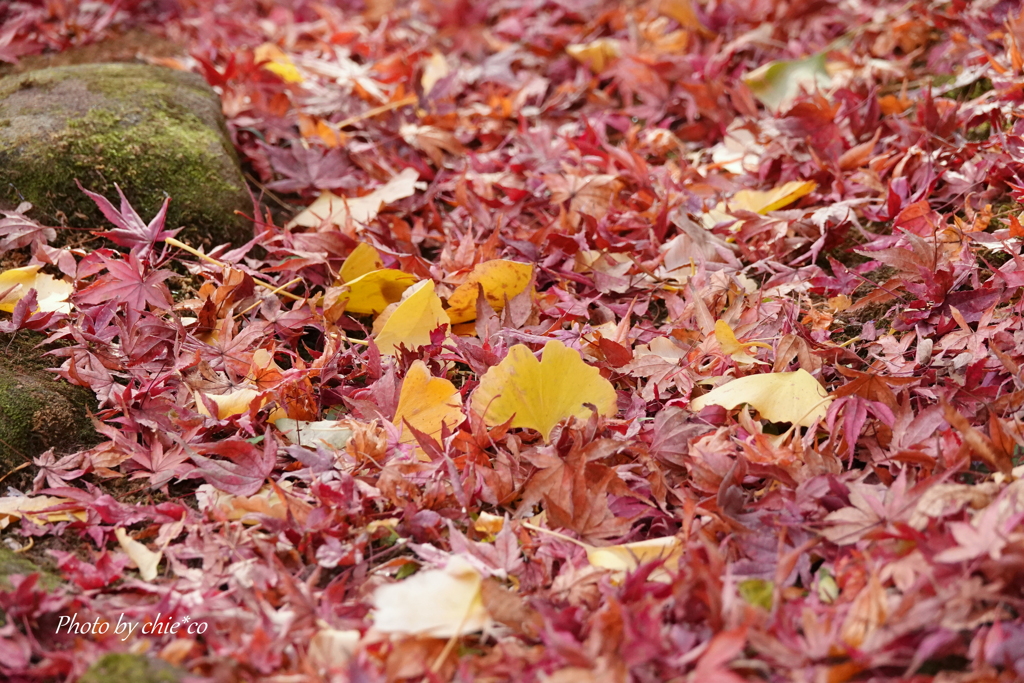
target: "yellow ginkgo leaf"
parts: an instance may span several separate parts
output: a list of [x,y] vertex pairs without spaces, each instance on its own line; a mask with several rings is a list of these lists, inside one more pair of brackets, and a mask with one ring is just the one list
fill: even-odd
[[465,417],[462,411],[462,399],[457,388],[448,379],[432,377],[425,363],[418,359],[410,367],[403,382],[393,423],[403,431],[399,442],[413,444],[417,443],[416,437],[408,427],[411,426],[439,441],[444,425],[451,431],[461,423]]
[[344,284],[335,304],[344,303],[346,312],[357,315],[378,315],[389,305],[400,301],[404,292],[417,281],[415,276],[396,269],[382,269],[367,273]]
[[340,280],[345,283],[351,282],[367,274],[384,268],[384,263],[378,251],[368,243],[359,243],[343,263],[339,271]]
[[429,344],[431,332],[443,325],[450,325],[450,319],[444,311],[440,300],[435,291],[433,281],[425,280],[406,290],[401,302],[391,311],[381,316],[374,324],[374,338],[381,353],[385,355],[396,355],[401,344],[410,349]]
[[727,322],[721,319],[716,322],[715,329],[715,336],[723,352],[739,363],[751,364],[762,363],[749,353],[748,349],[752,347],[773,348],[768,344],[761,342],[741,342],[737,339],[733,330]]
[[540,362],[526,345],[517,345],[512,347],[505,359],[485,373],[473,397],[473,411],[482,415],[487,426],[495,426],[512,420],[511,426],[538,430],[547,442],[553,428],[560,422],[572,416],[585,419],[592,415],[592,405],[601,416],[613,416],[616,412],[617,397],[613,385],[599,373],[597,368],[587,365],[576,350],[564,346],[560,341],[552,340],[546,344]]
[[621,56],[621,46],[617,40],[606,38],[601,38],[588,43],[568,45],[565,49],[570,56],[589,68],[595,73],[601,73],[608,66]]
[[34,288],[37,294],[37,310],[45,312],[55,311],[65,313],[71,313],[71,305],[67,300],[74,291],[74,286],[70,283],[39,272],[41,265],[31,265],[0,272],[0,311],[13,312],[15,305]]
[[152,581],[157,577],[159,564],[162,559],[162,552],[151,551],[146,545],[130,537],[122,526],[115,529],[115,535],[122,549],[136,565],[140,572],[140,577],[145,581]]
[[496,259],[476,265],[464,283],[457,287],[448,300],[448,314],[453,324],[474,320],[476,316],[476,304],[479,290],[478,285],[482,287],[486,300],[495,311],[502,310],[506,302],[525,290],[529,283],[533,272],[533,265],[507,260]]
[[801,369],[794,372],[768,373],[747,376],[731,381],[692,401],[689,408],[696,413],[709,405],[716,405],[731,409],[745,403],[757,410],[764,419],[774,422],[789,422],[797,425],[810,427],[825,416],[831,399],[818,381],[805,370]]
[[[248,412],[252,403],[259,396],[260,392],[252,388],[242,387],[228,393],[217,395],[195,393],[196,410],[201,414],[211,418],[211,415],[202,397],[214,403],[217,409],[216,419],[222,420]],[[264,397],[260,402],[260,407],[267,401]]]
[[372,602],[374,609],[372,615],[375,629],[383,633],[448,638],[480,631],[490,626],[491,618],[483,603],[481,591],[483,576],[462,557],[453,556],[443,570],[429,570],[421,571],[400,582],[381,586],[373,593]]
[[275,74],[288,83],[301,83],[304,78],[288,55],[279,47],[272,43],[264,43],[254,49],[254,61],[259,62],[264,62],[261,67]]

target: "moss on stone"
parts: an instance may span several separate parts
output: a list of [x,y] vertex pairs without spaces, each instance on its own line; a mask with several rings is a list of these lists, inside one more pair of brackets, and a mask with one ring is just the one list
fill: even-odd
[[48,590],[52,590],[61,583],[61,579],[52,573],[38,566],[26,557],[15,553],[4,546],[0,546],[0,589],[11,590],[13,586],[8,577],[17,574],[28,576],[35,573],[39,574],[39,585]]
[[108,225],[91,200],[77,188],[76,179],[86,188],[112,198],[116,196],[115,183],[121,187],[136,210],[147,220],[154,215],[168,194],[172,197],[167,227],[185,226],[184,239],[202,243],[241,242],[251,237],[251,222],[235,212],[251,213],[252,207],[220,110],[220,100],[199,76],[160,67],[129,64],[95,64],[44,69],[0,79],[0,119],[9,123],[0,129],[0,164],[5,170],[5,178],[17,191],[0,187],[0,204],[14,205],[23,197],[35,204],[45,219],[72,227],[97,229]]
[[97,437],[87,412],[95,407],[95,398],[89,390],[56,379],[46,368],[59,363],[59,359],[44,355],[44,351],[33,347],[41,340],[41,336],[22,332],[15,335],[0,334],[0,347],[4,352],[0,357],[0,472],[7,472],[49,448],[53,448],[59,453],[66,453],[95,442]]
[[136,654],[120,653],[108,653],[92,664],[79,680],[80,683],[179,683],[184,676],[185,672],[161,660]]

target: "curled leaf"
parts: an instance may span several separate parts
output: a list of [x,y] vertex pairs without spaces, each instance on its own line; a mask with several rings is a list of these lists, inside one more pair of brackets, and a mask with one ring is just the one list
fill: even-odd
[[13,312],[16,304],[32,289],[36,289],[38,310],[46,312],[55,311],[65,313],[71,313],[71,304],[67,301],[75,287],[70,283],[39,272],[40,265],[29,265],[0,272],[0,311]]

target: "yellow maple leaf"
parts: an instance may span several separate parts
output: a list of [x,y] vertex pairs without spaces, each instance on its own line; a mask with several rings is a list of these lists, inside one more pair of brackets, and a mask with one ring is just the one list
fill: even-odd
[[378,251],[368,243],[359,243],[343,263],[339,271],[340,281],[348,283],[372,272],[384,269],[384,263]]
[[457,388],[448,379],[432,377],[425,363],[421,360],[416,360],[410,367],[403,382],[393,423],[402,430],[400,443],[416,444],[417,441],[409,426],[427,434],[438,441],[444,425],[451,431],[465,419],[462,409],[462,399]]
[[601,416],[613,416],[616,412],[617,397],[613,385],[599,373],[597,368],[587,365],[576,350],[567,348],[557,339],[547,342],[539,362],[526,345],[513,346],[504,360],[486,372],[473,396],[472,410],[482,415],[487,426],[496,426],[512,419],[511,427],[536,429],[548,441],[552,430],[560,422],[572,416],[585,419],[591,415],[594,407]]
[[380,269],[365,274],[345,283],[337,295],[337,299],[332,305],[345,304],[345,312],[357,315],[376,315],[382,313],[386,307],[401,300],[403,293],[417,281],[415,276],[396,269]]
[[74,291],[74,286],[70,283],[39,272],[41,265],[33,265],[6,270],[0,273],[0,311],[13,312],[15,306],[30,290],[35,289],[37,294],[37,310],[46,312],[55,311],[65,313],[71,313],[71,305],[67,300]]
[[401,302],[391,311],[385,311],[374,323],[373,332],[376,343],[381,353],[385,355],[397,355],[400,344],[410,349],[429,344],[431,332],[443,325],[450,325],[450,319],[443,309],[440,299],[435,292],[434,283],[429,280],[420,282],[406,290]]
[[721,319],[716,322],[715,329],[715,335],[723,352],[737,362],[746,364],[761,363],[748,352],[751,347],[773,348],[768,344],[761,342],[741,342],[737,339],[733,330],[727,322]]
[[254,60],[258,63],[263,61],[262,68],[277,75],[287,83],[301,83],[304,78],[288,55],[279,47],[272,43],[264,43],[254,49]]
[[464,283],[457,287],[448,300],[448,314],[453,324],[470,321],[476,319],[476,304],[479,292],[478,285],[483,289],[485,298],[495,311],[503,310],[506,301],[523,292],[529,284],[533,271],[533,266],[529,264],[499,259],[495,259],[476,265]]
[[774,422],[789,422],[797,425],[810,427],[825,416],[831,399],[818,381],[805,370],[801,369],[794,372],[766,373],[748,376],[733,380],[692,401],[689,408],[696,413],[709,405],[719,405],[729,410],[745,403],[757,410],[764,419]]

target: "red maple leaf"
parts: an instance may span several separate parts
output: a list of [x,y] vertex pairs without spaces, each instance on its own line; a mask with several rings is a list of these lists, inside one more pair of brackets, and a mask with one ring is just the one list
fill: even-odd
[[101,304],[110,301],[116,301],[136,310],[143,310],[147,303],[157,309],[169,309],[173,303],[168,288],[163,283],[166,279],[173,277],[174,273],[164,270],[146,272],[147,268],[139,260],[134,252],[130,252],[126,261],[104,257],[103,261],[108,273],[75,296],[75,304]]
[[117,244],[137,251],[140,256],[147,255],[155,243],[174,236],[181,229],[165,230],[166,213],[170,202],[170,197],[166,198],[157,214],[148,224],[144,222],[128,201],[118,185],[114,184],[121,199],[121,207],[118,211],[104,196],[86,190],[79,182],[79,188],[89,196],[108,220],[116,226],[115,230],[96,233],[100,236],[105,237]]

